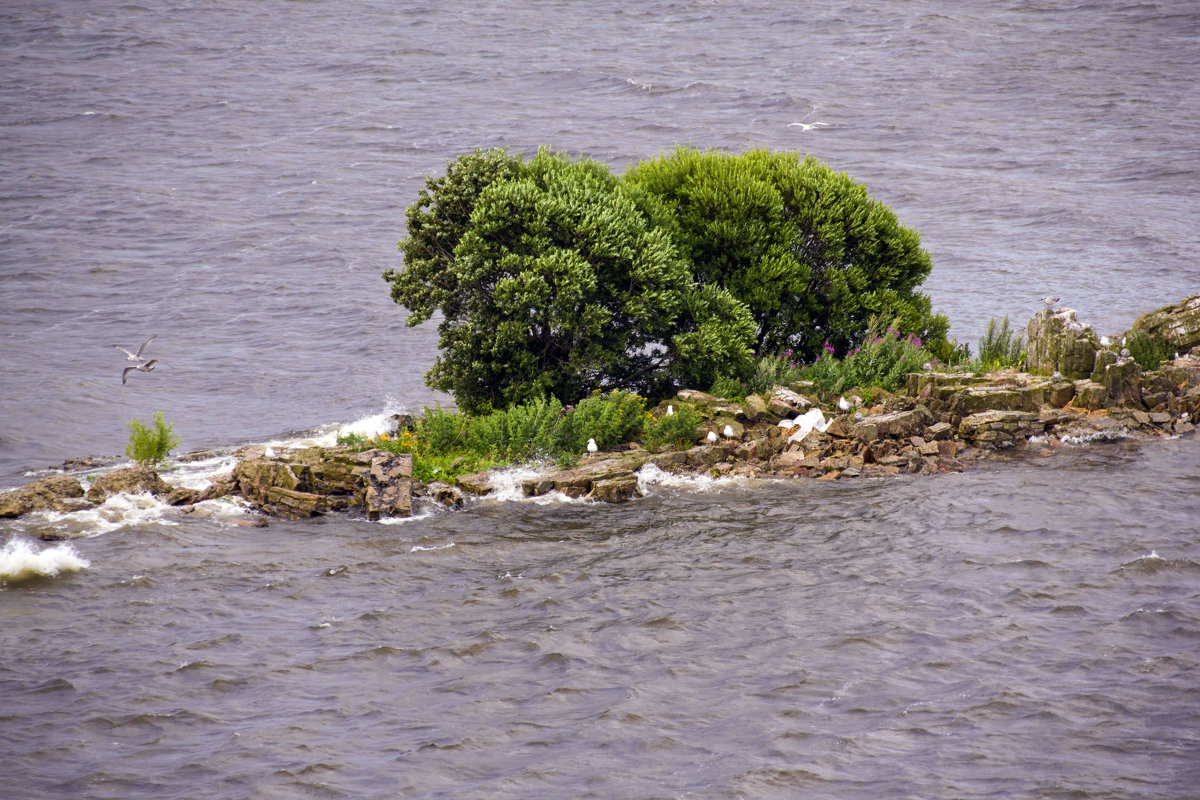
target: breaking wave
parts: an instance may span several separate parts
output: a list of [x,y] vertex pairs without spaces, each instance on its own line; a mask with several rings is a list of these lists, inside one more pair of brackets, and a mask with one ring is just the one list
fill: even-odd
[[75,572],[89,567],[90,563],[79,556],[68,543],[47,548],[37,551],[27,541],[15,539],[5,544],[0,551],[0,583],[17,582],[42,577],[54,577],[64,573]]

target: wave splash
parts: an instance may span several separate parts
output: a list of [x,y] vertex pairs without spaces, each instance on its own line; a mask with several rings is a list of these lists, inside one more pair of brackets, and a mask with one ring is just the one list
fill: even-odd
[[0,551],[0,584],[8,582],[17,582],[42,577],[55,577],[61,574],[79,571],[90,567],[90,563],[79,556],[69,544],[64,544],[37,551],[27,541],[14,539],[5,544]]

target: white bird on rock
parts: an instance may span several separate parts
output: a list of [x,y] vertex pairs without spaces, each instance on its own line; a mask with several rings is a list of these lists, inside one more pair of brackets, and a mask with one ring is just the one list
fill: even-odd
[[1099,342],[1102,347],[1108,347],[1112,345],[1113,341],[1109,336],[1101,336]]
[[843,412],[848,411],[852,407],[850,402],[843,397],[839,397],[837,405],[838,409]]
[[1043,298],[1043,301],[1047,308],[1051,308],[1061,299],[1057,296],[1048,296]]
[[134,370],[145,372],[149,372],[154,371],[157,359],[153,359],[137,365],[124,368],[122,376],[122,384],[125,384],[129,373]]
[[151,337],[147,340],[138,348],[136,352],[132,352],[120,346],[113,346],[117,349],[126,354],[128,361],[143,362],[148,359],[143,358],[142,354],[148,344],[156,338],[156,335]]
[[715,431],[710,430],[707,435],[707,441],[711,443],[715,443],[718,441],[718,437]]
[[594,439],[595,438],[589,438],[587,445],[587,451],[593,453],[598,451],[598,447]]
[[666,412],[668,416],[670,416],[674,414],[673,405],[668,404],[668,408]]
[[727,438],[735,438],[735,432],[731,425],[726,424],[723,430],[723,435]]

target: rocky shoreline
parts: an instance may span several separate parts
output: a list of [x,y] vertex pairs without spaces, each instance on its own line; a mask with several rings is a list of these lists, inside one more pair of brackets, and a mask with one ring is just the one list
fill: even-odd
[[[1153,439],[1192,433],[1200,416],[1200,294],[1139,318],[1134,328],[1152,331],[1181,350],[1146,373],[1118,345],[1105,345],[1070,309],[1044,310],[1028,322],[1028,371],[1005,370],[988,374],[929,371],[910,374],[901,393],[861,390],[826,413],[810,383],[796,382],[736,403],[686,389],[653,411],[666,414],[668,405],[691,405],[704,419],[692,448],[650,452],[636,442],[612,452],[587,453],[573,467],[548,470],[523,482],[522,492],[531,498],[552,492],[603,502],[624,502],[638,496],[638,471],[649,465],[674,474],[761,478],[840,480],[957,472],[1002,453],[1022,450],[1033,440],[1067,442],[1109,438]],[[462,507],[465,495],[487,495],[495,489],[493,472],[459,476],[453,484],[414,481],[411,455],[338,446],[274,452],[258,446],[237,450],[235,468],[203,491],[170,486],[150,467],[128,467],[98,475],[86,492],[77,477],[62,472],[0,495],[0,517],[13,517],[39,510],[69,512],[92,508],[116,492],[148,492],[175,506],[191,506],[206,500],[239,495],[268,517],[302,518],[358,508],[369,519],[411,516],[413,497],[428,497],[450,507]]]

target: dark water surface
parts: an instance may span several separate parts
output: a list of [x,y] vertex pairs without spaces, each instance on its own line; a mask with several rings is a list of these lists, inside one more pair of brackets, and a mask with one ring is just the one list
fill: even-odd
[[[621,507],[493,501],[392,526],[343,517],[246,529],[242,511],[222,503],[189,514],[123,496],[97,512],[0,523],[0,567],[60,574],[0,584],[0,778],[16,797],[1183,798],[1200,796],[1200,450],[1194,437],[1146,447],[1100,442],[954,476],[845,484],[648,484],[646,499]],[[0,16],[0,487],[72,455],[121,453],[129,419],[162,410],[188,449],[288,438],[438,401],[420,380],[435,358],[436,331],[406,327],[379,274],[400,264],[394,246],[424,178],[473,147],[554,148],[624,167],[680,143],[736,151],[760,146],[809,152],[858,178],[920,233],[936,264],[926,288],[960,340],[975,340],[991,315],[1025,321],[1051,292],[1103,334],[1123,331],[1139,313],[1200,290],[1200,92],[1200,13],[1190,3],[1059,3],[398,2],[114,3],[11,0]],[[121,354],[153,334],[159,369],[120,385]],[[44,529],[87,534],[66,546],[37,542]],[[167,480],[203,480],[207,473],[172,464]]]

